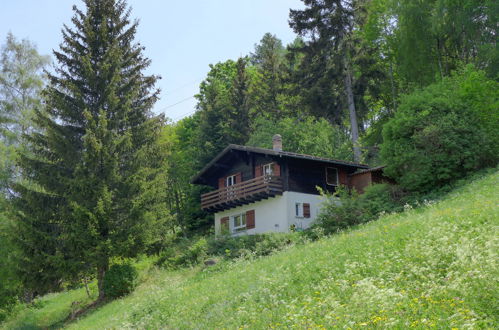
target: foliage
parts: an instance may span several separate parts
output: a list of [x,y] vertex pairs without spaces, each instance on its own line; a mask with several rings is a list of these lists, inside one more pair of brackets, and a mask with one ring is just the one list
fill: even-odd
[[8,194],[10,185],[17,176],[15,166],[16,150],[23,148],[21,141],[22,135],[31,132],[34,128],[33,118],[35,109],[41,107],[41,100],[40,93],[46,80],[42,72],[49,62],[48,57],[39,55],[35,45],[28,40],[18,41],[12,34],[8,32],[5,44],[1,47],[0,60],[0,194]]
[[285,107],[284,101],[288,96],[285,91],[285,84],[287,60],[285,56],[286,52],[281,40],[274,35],[266,32],[260,41],[260,43],[255,45],[255,52],[250,55],[251,62],[256,68],[249,93],[250,94],[251,110],[252,114],[258,116],[263,116],[274,120],[278,120],[290,112]]
[[21,293],[21,284],[16,275],[16,268],[17,266],[15,261],[18,251],[12,239],[12,216],[8,209],[7,201],[0,194],[0,322],[4,320],[17,302],[19,294]]
[[[241,260],[202,270],[198,268],[176,271],[160,270],[151,272],[148,279],[131,295],[102,307],[69,325],[73,329],[134,327],[139,328],[236,328],[240,327],[255,328],[335,328],[411,328],[497,328],[498,278],[497,186],[499,182],[499,172],[495,172],[456,190],[440,202],[382,217],[378,220],[306,245],[298,245],[267,257],[254,260]],[[86,294],[77,290],[47,296],[40,300],[42,307],[36,310],[27,308],[4,324],[5,328],[38,327],[48,328],[64,319],[69,312],[71,303]],[[55,308],[65,309],[66,313],[54,313]]]
[[142,55],[143,46],[134,42],[138,21],[130,22],[130,12],[123,0],[85,1],[87,7],[85,13],[74,6],[73,28],[65,26],[60,50],[55,52],[58,63],[55,73],[49,75],[50,83],[45,92],[46,112],[37,111],[36,121],[40,130],[29,135],[30,152],[21,156],[20,162],[26,182],[16,185],[19,243],[24,253],[20,268],[23,282],[37,290],[43,283],[44,290],[58,289],[62,279],[75,280],[94,272],[99,282],[99,299],[103,299],[102,282],[111,257],[133,257],[158,240],[163,227],[162,223],[168,215],[164,209],[164,190],[158,174],[162,160],[157,141],[161,125],[161,119],[152,116],[151,109],[159,92],[153,87],[158,77],[142,74],[151,62]]
[[209,258],[235,259],[240,258],[250,258],[269,255],[297,243],[302,243],[306,240],[304,236],[299,233],[264,233],[266,234],[245,235],[234,237],[228,235],[217,237],[193,239],[181,239],[161,252],[156,264],[163,267],[171,269],[175,269],[183,267],[190,267],[198,265]]
[[355,190],[350,191],[344,187],[340,187],[334,194],[323,193],[324,200],[319,214],[317,220],[317,225],[323,228],[326,234],[329,234],[345,228],[374,220],[378,218],[380,214],[386,213],[397,212],[403,209],[402,206],[404,194],[396,186],[385,184],[375,184],[366,188],[364,193],[359,195]]
[[283,147],[285,151],[301,153],[324,157],[335,158],[345,160],[352,160],[351,144],[349,140],[348,133],[336,125],[332,125],[324,119],[316,119],[310,116],[305,116],[298,118],[288,117],[275,121],[261,117],[254,119],[254,124],[253,133],[248,140],[247,145],[265,148],[272,148],[272,136],[279,133],[283,139]]
[[178,243],[174,246],[169,247],[161,253],[156,263],[157,265],[168,268],[174,268],[195,266],[203,261],[207,256],[208,243],[204,237],[197,240],[184,240]]
[[208,252],[209,254],[228,258],[229,259],[244,257],[252,257],[265,256],[281,250],[289,246],[303,241],[299,233],[264,233],[266,234],[245,235],[236,237],[228,236],[224,236],[209,240]]
[[173,216],[175,221],[171,224],[173,232],[177,234],[180,230],[182,235],[187,235],[195,231],[204,230],[212,225],[213,217],[199,208],[200,194],[206,191],[206,187],[191,184],[190,180],[203,165],[200,161],[200,155],[197,142],[198,141],[200,114],[193,115],[195,116],[185,118],[175,123],[169,123],[163,127],[160,139],[160,143],[163,148],[164,156],[165,160],[162,164],[162,171],[165,176],[166,186],[166,201],[169,212]]
[[233,97],[239,96],[246,91],[235,92],[235,86],[245,89],[247,84],[241,80],[246,79],[241,71],[241,67],[235,61],[230,60],[214,65],[210,65],[210,70],[206,79],[200,84],[200,92],[196,96],[198,100],[197,108],[200,116],[200,122],[197,141],[200,164],[205,164],[230,143],[242,144],[247,137],[242,134],[234,128],[239,126],[239,120],[245,123],[248,114],[243,111],[247,108],[234,108]]
[[121,297],[133,292],[138,283],[138,274],[136,269],[131,264],[127,263],[121,264],[113,264],[106,273],[103,280],[103,288],[106,296],[112,299]]
[[386,166],[385,173],[399,182],[404,188],[414,191],[425,191],[448,184],[480,168],[497,165],[499,147],[497,131],[499,130],[499,116],[497,109],[499,104],[498,83],[486,78],[483,72],[475,70],[471,67],[467,67],[460,72],[426,88],[408,95],[403,99],[398,112],[383,128],[383,143],[381,147],[381,155]]
[[49,58],[38,53],[35,45],[31,41],[24,39],[20,42],[14,37],[12,33],[8,33],[5,44],[2,47],[0,57],[0,140],[8,145],[20,143],[21,134],[29,133],[33,128],[33,118],[35,109],[41,107],[41,100],[40,93],[45,82],[43,71],[47,66],[49,62]]
[[302,85],[302,90],[305,102],[312,106],[312,113],[317,113],[337,124],[343,124],[344,120],[348,117],[355,161],[360,162],[360,148],[358,144],[359,132],[362,128],[361,119],[365,118],[367,111],[365,95],[369,94],[368,90],[376,90],[377,82],[383,76],[382,71],[377,69],[373,50],[370,43],[363,42],[356,32],[365,22],[365,0],[335,0],[331,1],[303,0],[306,7],[302,10],[290,10],[290,25],[296,33],[305,38],[305,45],[297,50],[305,54],[297,77]]

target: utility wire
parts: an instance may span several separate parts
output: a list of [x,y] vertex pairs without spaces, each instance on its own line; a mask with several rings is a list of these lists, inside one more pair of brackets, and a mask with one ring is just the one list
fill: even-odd
[[199,78],[194,80],[193,80],[178,87],[173,89],[173,90],[168,91],[163,95],[165,96],[173,94],[175,94],[173,93],[182,89],[195,83],[200,82],[204,80],[204,78]]
[[163,108],[158,110],[158,112],[163,112],[168,109],[182,103],[187,101],[195,97],[193,94],[192,96],[190,96],[175,103],[167,106]]
[[197,111],[196,109],[191,111],[190,111],[175,118],[172,118],[172,121],[175,122],[176,122],[196,112]]

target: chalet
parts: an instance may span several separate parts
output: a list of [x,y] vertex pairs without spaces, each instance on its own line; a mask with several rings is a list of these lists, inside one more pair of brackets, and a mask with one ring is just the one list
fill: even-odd
[[250,234],[269,232],[287,232],[292,227],[301,230],[308,228],[316,218],[320,208],[321,197],[317,189],[319,187],[326,191],[333,192],[340,185],[354,187],[361,191],[369,184],[377,181],[381,168],[369,169],[367,165],[282,151],[282,137],[276,134],[273,138],[273,149],[268,149],[236,145],[230,145],[209,162],[192,181],[192,183],[210,186],[215,189],[201,196],[201,208],[215,214],[215,233],[228,232],[233,235]]

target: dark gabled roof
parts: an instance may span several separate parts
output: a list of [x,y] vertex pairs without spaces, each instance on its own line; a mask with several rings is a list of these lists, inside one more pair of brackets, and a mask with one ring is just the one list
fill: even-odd
[[237,145],[233,144],[230,144],[222,151],[201,170],[190,182],[194,184],[215,164],[223,157],[229,152],[233,150],[243,151],[274,156],[290,158],[294,158],[315,161],[337,165],[351,166],[364,169],[368,169],[368,165],[362,164],[346,161],[341,160],[337,160],[326,158],[303,154],[296,153],[284,151],[278,151],[271,149]]
[[352,176],[365,173],[379,171],[386,167],[386,165],[381,165],[383,166],[379,166],[371,168],[360,170],[353,173],[349,174],[349,176]]

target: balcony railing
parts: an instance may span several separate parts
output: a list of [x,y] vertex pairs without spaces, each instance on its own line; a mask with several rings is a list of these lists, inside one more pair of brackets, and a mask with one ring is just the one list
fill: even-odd
[[215,212],[250,203],[278,195],[282,195],[283,189],[282,178],[275,176],[259,176],[259,177],[238,183],[234,185],[220,189],[201,195],[201,207],[205,210]]

